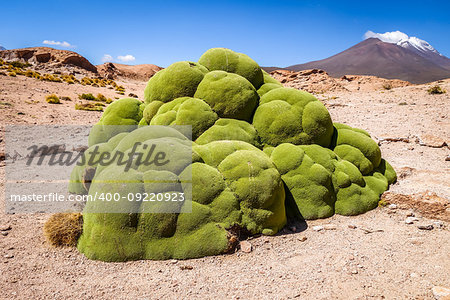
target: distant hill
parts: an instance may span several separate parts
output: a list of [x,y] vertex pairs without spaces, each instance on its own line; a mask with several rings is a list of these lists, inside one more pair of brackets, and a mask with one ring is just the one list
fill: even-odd
[[[306,63],[289,66],[283,69],[297,71],[311,69],[323,69],[329,74],[334,77],[340,77],[344,75],[370,75],[390,79],[399,79],[408,81],[414,83],[424,83],[446,78],[450,78],[450,59],[442,55],[433,48],[427,42],[428,48],[420,44],[414,44],[407,41],[397,43],[399,44],[384,42],[377,38],[369,38],[344,51],[325,59]],[[270,71],[284,68],[269,67],[264,69]]]
[[151,77],[157,72],[162,69],[161,67],[151,64],[132,65],[128,65],[108,62],[97,66],[98,73],[102,76],[107,78],[114,79],[118,77],[123,77],[133,79],[146,81]]
[[5,50],[7,49],[5,48],[4,47],[0,45],[0,51]]
[[75,52],[66,50],[61,50],[48,47],[32,47],[28,48],[6,50],[0,51],[0,58],[9,61],[17,61],[27,62],[33,65],[35,69],[50,72],[60,71],[61,72],[73,72],[84,73],[103,77],[113,79],[120,77],[146,81],[158,71],[163,68],[151,64],[133,65],[129,65],[114,63],[107,63],[96,66],[89,62],[86,58]]
[[97,73],[97,68],[81,55],[72,51],[55,49],[48,47],[32,47],[28,48],[7,50],[0,51],[0,58],[11,61],[12,60],[18,60],[36,65],[40,65],[42,68],[45,63],[45,67],[51,67],[55,68],[60,66],[67,65],[75,66],[84,70]]

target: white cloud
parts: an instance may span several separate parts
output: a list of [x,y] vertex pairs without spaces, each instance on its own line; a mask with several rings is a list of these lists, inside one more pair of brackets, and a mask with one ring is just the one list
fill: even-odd
[[102,58],[102,62],[112,62],[114,60],[112,56],[108,54],[105,54]]
[[135,60],[136,58],[132,55],[128,54],[123,56],[118,56],[117,59],[122,62],[131,62]]
[[44,40],[42,43],[47,45],[51,45],[58,46],[66,48],[70,48],[75,47],[69,43],[65,41],[61,42],[61,41],[48,40]]
[[372,38],[377,38],[384,42],[391,43],[397,43],[401,41],[408,40],[409,36],[403,32],[397,31],[382,33],[376,33],[372,31],[368,30],[364,35],[365,39]]

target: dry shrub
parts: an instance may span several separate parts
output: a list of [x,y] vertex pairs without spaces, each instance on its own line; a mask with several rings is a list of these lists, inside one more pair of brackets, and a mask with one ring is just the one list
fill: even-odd
[[51,216],[44,225],[44,235],[48,241],[51,245],[59,247],[63,246],[70,247],[75,247],[80,236],[82,232],[83,222],[82,213],[58,213]]

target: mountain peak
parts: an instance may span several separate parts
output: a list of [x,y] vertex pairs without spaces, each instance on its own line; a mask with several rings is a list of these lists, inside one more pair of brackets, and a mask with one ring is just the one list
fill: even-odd
[[366,39],[355,45],[343,51],[328,58],[303,64],[288,67],[285,69],[297,71],[309,69],[320,69],[324,70],[334,77],[340,77],[344,75],[372,75],[384,78],[393,79],[400,79],[415,83],[422,83],[429,82],[450,77],[450,59],[440,54],[427,42],[415,37],[411,37],[399,31],[389,32],[382,34],[374,33],[370,31],[365,34]]
[[420,55],[425,56],[431,55],[435,56],[436,55],[443,56],[433,47],[426,41],[416,37],[412,36],[411,37],[404,33],[400,31],[396,31],[381,33],[376,33],[369,30],[364,35],[365,39],[376,38],[384,42],[389,43],[395,44],[402,47],[416,52]]

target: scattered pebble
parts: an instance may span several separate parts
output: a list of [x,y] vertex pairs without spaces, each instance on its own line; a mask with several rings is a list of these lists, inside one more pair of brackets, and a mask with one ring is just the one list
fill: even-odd
[[390,209],[397,209],[397,205],[395,204],[391,204],[387,207]]
[[358,274],[358,270],[352,270],[351,273],[354,274]]
[[430,224],[426,225],[419,225],[418,226],[417,225],[418,229],[425,230],[433,230],[434,228],[434,226]]
[[8,231],[12,229],[12,228],[11,226],[6,224],[2,224],[1,226],[0,224],[0,231]]
[[448,288],[440,286],[435,286],[432,288],[432,292],[435,298],[436,299],[438,300],[445,297],[446,300],[450,295],[450,288]]
[[176,259],[172,260],[171,259],[170,263],[174,264],[178,263],[178,260],[174,260]]
[[10,254],[6,254],[8,255],[4,255],[4,258],[10,259],[14,257],[14,255]]
[[192,270],[193,268],[193,266],[187,265],[184,265],[180,266],[180,269],[183,270]]
[[443,222],[439,221],[434,221],[433,223],[435,228],[443,228],[444,225]]
[[320,231],[324,229],[324,226],[316,225],[318,226],[313,226],[313,230],[316,231]]
[[326,230],[335,230],[337,229],[336,225],[332,224],[327,224],[322,227]]
[[10,233],[6,231],[2,231],[1,234],[4,236],[6,236]]
[[409,212],[405,215],[408,217],[415,217],[415,216],[414,212]]
[[307,237],[305,236],[301,236],[299,239],[299,241],[303,242],[307,240]]
[[250,242],[246,241],[241,241],[240,243],[240,247],[243,252],[246,253],[250,253],[253,249],[252,244]]
[[352,229],[356,229],[357,227],[357,226],[353,224],[349,224],[348,227],[348,228]]
[[412,224],[417,221],[418,221],[418,219],[414,217],[407,217],[405,221],[406,224]]

